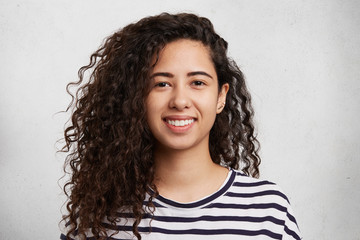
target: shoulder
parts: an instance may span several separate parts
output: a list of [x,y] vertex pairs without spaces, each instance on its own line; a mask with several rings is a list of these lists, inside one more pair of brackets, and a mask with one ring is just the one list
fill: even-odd
[[286,213],[288,208],[290,207],[290,202],[287,196],[284,192],[278,185],[271,181],[250,177],[238,170],[232,170],[235,176],[233,182],[231,186],[226,194],[229,197],[235,197],[239,201],[246,201],[246,203],[262,204],[266,204],[267,206],[271,206],[271,208],[276,208],[280,211]]
[[275,218],[281,221],[284,227],[284,236],[292,237],[290,239],[300,239],[300,234],[295,216],[287,196],[281,188],[273,182],[267,180],[250,177],[237,170],[232,170],[235,177],[231,187],[230,187],[225,195],[234,202],[236,202],[247,205],[247,209],[251,209],[254,211],[261,211],[261,213]]
[[235,176],[232,186],[231,190],[235,190],[237,192],[247,193],[247,197],[258,197],[273,196],[274,199],[279,198],[279,201],[284,201],[289,204],[289,200],[282,189],[276,184],[274,182],[262,179],[259,179],[245,175],[244,173],[238,170],[231,170],[234,172]]

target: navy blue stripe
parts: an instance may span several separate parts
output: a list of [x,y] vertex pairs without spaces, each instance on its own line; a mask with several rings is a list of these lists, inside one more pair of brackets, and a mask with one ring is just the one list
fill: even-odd
[[284,225],[284,220],[282,220],[275,218],[271,216],[261,217],[237,216],[212,216],[204,215],[206,216],[194,217],[190,218],[184,217],[178,217],[158,216],[154,216],[153,220],[159,221],[162,222],[183,223],[188,223],[202,221],[214,222],[229,221],[233,221],[237,222],[241,221],[246,222],[255,222],[257,223],[264,222],[268,221],[278,225]]
[[284,231],[289,235],[291,235],[294,239],[299,240],[301,240],[300,236],[298,236],[295,232],[291,230],[285,225],[284,227]]
[[270,203],[252,204],[235,204],[217,203],[216,203],[206,206],[206,208],[211,208],[230,209],[269,209],[273,208],[285,213],[287,212],[287,208],[275,203]]
[[[263,230],[254,230],[254,231],[239,229],[195,229],[177,230],[173,230],[154,227],[138,227],[139,232],[146,233],[152,232],[153,233],[157,233],[177,235],[226,235],[253,236],[264,235],[270,237],[274,239],[282,239],[281,235],[270,231],[262,229]],[[131,231],[132,227],[130,226],[118,226],[120,227],[116,230],[125,231]]]
[[278,191],[274,190],[267,190],[265,191],[258,192],[252,193],[240,193],[228,192],[224,195],[231,197],[246,198],[258,197],[261,196],[276,195],[281,197],[287,201],[288,202],[289,202],[288,198],[282,193]]
[[[165,208],[165,206],[164,206],[159,203],[155,201],[153,201],[154,206],[157,208]],[[144,201],[143,204],[145,206],[147,206],[149,201]]]
[[288,219],[297,225],[297,224],[296,220],[294,216],[287,212],[287,215]]
[[238,171],[236,171],[236,175],[239,176],[249,177],[249,176],[245,174]]
[[[152,216],[149,214],[145,214],[142,219],[152,219],[156,221],[162,222],[183,223],[188,223],[202,221],[215,222],[228,221],[232,221],[239,222],[237,221],[250,222],[256,222],[256,223],[268,221],[278,225],[284,225],[284,220],[281,220],[271,216],[260,217],[238,216],[215,216],[207,215],[196,217],[187,217],[165,216]],[[127,213],[118,213],[117,215],[118,217],[127,218],[133,218],[133,214]]]
[[192,203],[181,203],[173,201],[169,199],[167,199],[161,196],[157,196],[156,199],[157,200],[158,200],[169,205],[180,208],[195,208],[206,204],[212,201],[225,193],[231,186],[235,178],[236,172],[233,170],[231,170],[231,175],[229,179],[225,185],[218,191],[206,198],[202,200]]
[[233,186],[240,187],[253,187],[265,185],[275,185],[274,183],[267,181],[261,181],[259,182],[246,183],[242,182],[234,182]]
[[172,230],[157,228],[151,228],[152,232],[164,233],[168,234],[181,235],[189,234],[196,235],[229,235],[229,234],[233,235],[254,236],[263,235],[268,236],[274,239],[280,239],[283,237],[279,234],[277,234],[267,230],[262,230],[254,231],[238,229],[199,229],[177,230]]

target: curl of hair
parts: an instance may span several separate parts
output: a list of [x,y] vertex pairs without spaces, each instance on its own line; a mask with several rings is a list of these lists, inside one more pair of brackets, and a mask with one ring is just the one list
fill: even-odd
[[[71,119],[64,133],[65,145],[62,151],[68,152],[64,167],[65,172],[69,172],[71,177],[64,187],[64,191],[68,198],[67,206],[68,214],[62,218],[69,225],[68,238],[74,234],[84,237],[89,229],[96,239],[105,239],[108,235],[107,228],[103,223],[105,218],[114,229],[119,220],[119,212],[130,211],[134,219],[133,232],[137,238],[141,239],[137,226],[145,213],[153,213],[154,207],[152,200],[158,193],[153,183],[154,177],[154,162],[153,157],[154,139],[146,121],[145,99],[149,91],[149,74],[154,65],[153,60],[167,43],[180,39],[189,39],[202,42],[209,49],[219,80],[219,87],[226,83],[230,86],[224,110],[218,115],[210,134],[210,154],[215,163],[237,169],[241,168],[244,173],[258,178],[260,159],[257,153],[259,145],[255,135],[252,121],[253,111],[243,75],[235,63],[227,57],[227,42],[215,33],[212,23],[208,19],[191,14],[182,13],[174,15],[164,13],[159,15],[145,18],[118,31],[108,37],[100,48],[91,55],[89,64],[80,68],[78,73],[79,81],[68,85],[67,90],[73,99],[68,109],[73,108]],[[147,207],[143,209],[143,203],[147,193],[150,197]],[[72,86],[79,86],[74,95],[68,89]],[[87,81],[84,76],[87,71],[92,72]]]

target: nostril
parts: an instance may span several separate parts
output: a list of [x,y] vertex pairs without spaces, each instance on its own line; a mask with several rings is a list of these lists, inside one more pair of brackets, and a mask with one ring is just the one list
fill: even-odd
[[180,109],[180,110],[185,108],[189,108],[191,105],[191,101],[185,98],[178,98],[171,100],[169,104],[170,108],[173,108]]

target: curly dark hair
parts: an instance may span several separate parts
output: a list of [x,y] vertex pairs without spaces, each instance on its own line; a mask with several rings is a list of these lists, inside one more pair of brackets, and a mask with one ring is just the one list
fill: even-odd
[[[153,156],[154,138],[147,124],[145,102],[149,89],[149,74],[154,66],[153,62],[167,43],[180,39],[188,39],[198,41],[209,49],[217,74],[219,87],[226,83],[230,84],[224,110],[217,116],[210,133],[209,147],[211,157],[214,163],[236,169],[241,169],[246,175],[258,177],[260,160],[258,154],[259,144],[254,133],[253,114],[249,93],[246,87],[244,77],[235,62],[227,57],[227,42],[216,33],[211,22],[206,18],[187,13],[175,14],[162,13],[160,15],[144,18],[119,30],[107,38],[99,49],[91,55],[89,64],[80,68],[78,82],[68,84],[67,90],[73,99],[67,110],[73,109],[71,118],[64,132],[65,144],[62,150],[68,153],[63,170],[72,176],[63,189],[68,198],[66,206],[69,213],[62,218],[69,225],[68,240],[73,234],[84,237],[89,230],[97,240],[108,237],[107,229],[102,222],[106,219],[111,226],[116,226],[118,213],[127,209],[134,216],[133,233],[139,240],[141,237],[137,227],[145,213],[153,213],[154,206],[152,201],[158,194],[154,181],[154,161]],[[147,193],[150,198],[146,207],[142,206]],[[78,89],[73,95],[69,89],[76,85]],[[88,79],[85,75],[89,70],[91,74]]]

